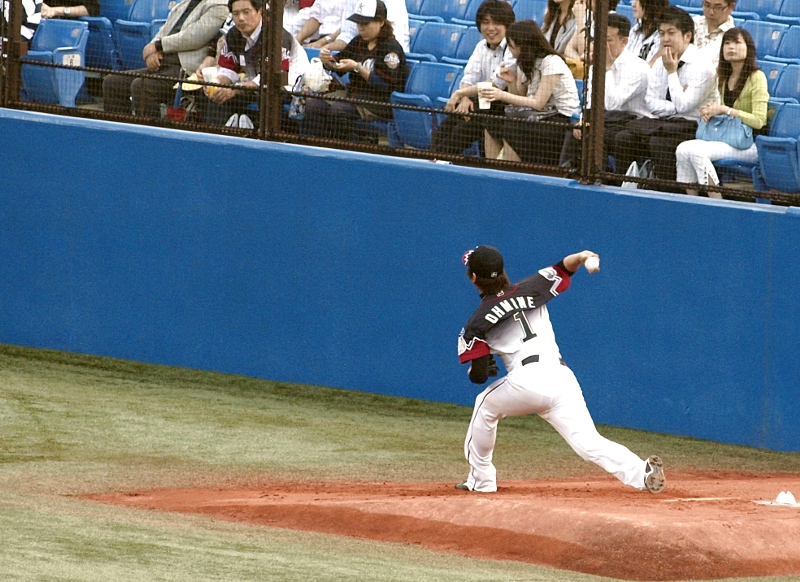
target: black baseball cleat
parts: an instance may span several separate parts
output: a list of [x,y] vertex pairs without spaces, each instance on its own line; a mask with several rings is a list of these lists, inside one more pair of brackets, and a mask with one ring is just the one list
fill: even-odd
[[648,458],[646,462],[646,469],[644,481],[645,487],[648,491],[654,494],[662,493],[666,486],[666,479],[664,473],[662,461],[659,456],[653,455]]
[[472,491],[472,490],[468,485],[466,481],[465,482],[459,483],[455,485],[455,489],[467,491]]

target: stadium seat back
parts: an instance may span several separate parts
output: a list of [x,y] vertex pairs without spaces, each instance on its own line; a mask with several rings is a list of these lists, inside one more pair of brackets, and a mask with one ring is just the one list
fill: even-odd
[[764,73],[767,79],[768,85],[768,91],[770,95],[776,95],[776,86],[784,70],[787,66],[785,63],[775,62],[764,60],[765,61],[759,60],[758,63],[759,67]]
[[[28,60],[78,67],[85,66],[86,60],[85,52],[89,34],[88,23],[78,20],[42,19],[31,42],[31,49],[24,58]],[[40,103],[53,104],[57,103],[65,107],[75,107],[75,100],[85,81],[85,75],[83,71],[42,67],[33,65],[22,65],[22,85],[28,100]]]
[[800,163],[798,159],[798,141],[794,138],[780,138],[769,136],[758,136],[756,140],[759,160],[759,170],[761,177],[769,188],[788,193],[800,192]]
[[533,20],[541,26],[547,9],[547,0],[516,0],[512,4],[515,14],[517,20]]
[[770,128],[769,133],[770,137],[781,138],[789,138],[800,139],[800,104],[796,103],[785,103],[776,109]]
[[116,70],[121,70],[121,65],[116,46],[113,26],[111,22],[107,17],[101,16],[97,17],[81,17],[80,21],[87,22],[89,33],[86,51],[86,66]]
[[154,20],[159,19],[166,19],[169,13],[171,0],[134,0],[128,18],[122,19],[137,22],[145,22],[150,23]]
[[451,58],[446,56],[441,59],[445,62],[456,64],[465,65],[474,51],[478,43],[484,40],[478,28],[473,26],[466,29],[462,34],[455,53]]
[[417,33],[414,43],[411,48],[411,53],[422,54],[431,54],[438,60],[443,56],[454,57],[457,51],[457,48],[462,35],[468,29],[464,26],[450,23],[426,22]]
[[796,59],[800,59],[800,25],[794,25],[796,26],[791,26],[784,36],[775,56],[781,59],[791,60]]
[[463,73],[462,67],[456,65],[441,63],[419,62],[413,68],[407,80],[405,93],[426,95],[433,103],[439,96],[448,98],[455,89]]
[[453,18],[459,19],[463,19],[465,16],[469,0],[425,0],[422,9],[421,16],[441,17],[443,21],[448,22]]
[[[738,12],[752,14],[756,14],[759,19],[764,20],[771,13],[776,13],[780,8],[780,4],[785,0],[737,0],[735,6],[735,11]],[[789,0],[789,2],[797,0]]]
[[786,67],[781,74],[776,84],[774,97],[783,98],[798,98],[800,95],[800,65],[792,64]]
[[129,19],[130,13],[134,0],[101,0],[100,5],[99,16],[107,18],[112,23],[119,19]]
[[[429,112],[400,109],[394,109],[393,122],[397,138],[402,146],[409,146],[419,149],[429,149],[435,122],[435,114]],[[427,95],[393,92],[390,98],[391,103],[432,109],[433,105],[431,100]]]
[[413,47],[416,37],[418,33],[421,29],[425,22],[425,21],[413,18],[409,18],[409,47]]
[[781,22],[792,25],[800,25],[800,2],[793,0],[784,0],[779,10],[774,10],[766,17],[772,21]]
[[777,56],[781,45],[790,28],[789,25],[758,20],[748,20],[743,23],[743,28],[749,32],[753,38],[755,45],[758,58],[763,58],[768,55]]
[[618,5],[616,11],[620,15],[626,17],[630,21],[632,26],[635,22],[635,20],[633,8],[629,5]]
[[406,0],[405,2],[407,10],[410,16],[413,15],[420,15],[421,11],[424,0]]

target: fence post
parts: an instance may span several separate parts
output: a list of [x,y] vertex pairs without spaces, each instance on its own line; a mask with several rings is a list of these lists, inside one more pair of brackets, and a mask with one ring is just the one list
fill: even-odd
[[[266,22],[262,29],[266,35],[266,42],[262,44],[262,49],[267,51],[267,71],[262,71],[260,97],[260,118],[259,139],[272,139],[280,130],[282,107],[281,101],[282,79],[281,71],[282,55],[283,23],[283,13],[285,0],[271,0],[269,4],[269,11],[265,12]],[[265,95],[267,103],[262,103]],[[263,88],[266,82],[266,93]]]
[[581,175],[581,181],[585,183],[593,183],[599,173],[603,171],[604,165],[604,110],[605,82],[607,51],[607,44],[608,0],[595,0],[595,10],[592,15],[593,25],[593,35],[586,35],[592,45],[590,49],[591,63],[590,76],[591,86],[590,103],[584,105],[590,109],[584,111],[585,129],[582,144],[583,149]]
[[4,69],[2,92],[2,105],[6,106],[20,98],[20,79],[21,71],[19,59],[27,53],[27,42],[24,50],[21,38],[22,14],[24,9],[20,0],[9,0],[9,20],[3,33],[7,33],[8,45],[3,47],[3,52],[6,56],[3,63]]

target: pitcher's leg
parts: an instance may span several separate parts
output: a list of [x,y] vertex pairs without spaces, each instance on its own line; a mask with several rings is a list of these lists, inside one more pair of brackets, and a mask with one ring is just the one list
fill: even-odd
[[646,489],[644,484],[646,461],[640,458],[624,446],[609,440],[598,433],[589,412],[577,381],[571,371],[565,368],[563,394],[549,411],[541,416],[550,423],[581,458],[595,463],[616,477],[625,484],[640,490]]
[[493,394],[502,388],[507,379],[502,379],[492,384],[477,397],[474,408],[472,417],[465,440],[464,451],[466,459],[470,466],[470,471],[466,483],[467,487],[471,490],[482,492],[493,492],[497,490],[496,479],[496,469],[492,462],[494,448],[496,440],[496,433],[497,423],[504,415],[498,413],[488,401]]

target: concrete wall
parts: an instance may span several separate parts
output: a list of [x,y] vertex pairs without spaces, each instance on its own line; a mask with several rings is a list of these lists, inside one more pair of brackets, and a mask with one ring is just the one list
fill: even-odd
[[479,300],[459,260],[466,249],[485,242],[503,250],[513,280],[587,247],[602,255],[602,272],[591,277],[581,270],[569,291],[549,304],[562,353],[579,378],[596,422],[788,451],[800,451],[799,271],[793,263],[800,254],[800,210],[589,187],[563,180],[217,136],[0,110],[0,342],[63,350],[470,405],[480,388],[470,384],[456,357],[456,336]]

